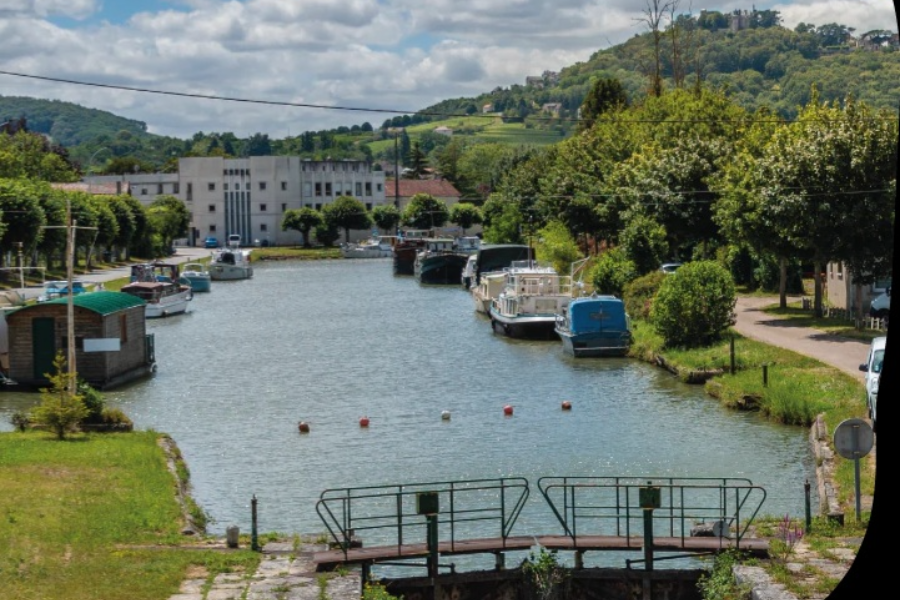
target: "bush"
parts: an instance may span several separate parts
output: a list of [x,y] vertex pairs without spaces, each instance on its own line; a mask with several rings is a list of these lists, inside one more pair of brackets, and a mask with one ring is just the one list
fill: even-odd
[[592,273],[592,282],[594,290],[599,294],[605,294],[622,297],[625,285],[636,278],[638,274],[634,263],[626,257],[624,250],[620,248],[614,248],[605,252],[596,263]]
[[105,406],[105,401],[102,393],[81,380],[78,385],[78,392],[87,410],[87,415],[83,420],[84,423],[96,424],[103,422],[103,414]]
[[101,422],[105,425],[117,430],[122,430],[131,431],[133,428],[133,422],[122,410],[115,408],[117,409],[103,409],[101,417]]
[[733,323],[734,315],[733,311],[736,300],[734,280],[728,270],[715,261],[697,261],[684,264],[676,274],[667,276],[663,281],[650,310],[650,319],[657,331],[663,336],[666,346],[692,348],[707,346],[720,339]]
[[69,382],[78,375],[66,372],[65,359],[60,352],[54,360],[55,374],[47,374],[52,387],[41,389],[41,404],[34,408],[31,415],[33,423],[47,428],[54,432],[58,439],[63,440],[68,432],[76,430],[78,426],[87,415],[88,411],[80,395],[69,393]]
[[31,420],[27,412],[18,410],[11,415],[9,421],[11,425],[19,431],[23,432],[31,426]]
[[626,284],[623,293],[623,299],[626,311],[631,318],[637,318],[649,320],[650,311],[653,301],[660,286],[668,275],[660,271],[654,271],[636,279]]

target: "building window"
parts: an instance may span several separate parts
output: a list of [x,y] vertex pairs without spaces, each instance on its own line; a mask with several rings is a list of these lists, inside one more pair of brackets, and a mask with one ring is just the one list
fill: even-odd
[[180,193],[180,184],[177,182],[173,184],[173,193],[176,194]]
[[260,231],[262,232],[266,232],[267,230],[267,224],[261,224],[260,227]]
[[281,189],[282,191],[286,191],[287,189],[287,183],[286,181],[282,181],[281,184]]
[[372,196],[372,193],[371,182],[366,182],[365,185],[365,195],[368,196]]
[[208,212],[213,213],[211,212],[216,212],[216,205],[214,204],[209,204],[208,207]]
[[163,194],[163,184],[158,184],[157,187],[157,194]]
[[316,203],[315,206],[315,210],[321,210],[322,206],[322,204],[320,203]]
[[187,184],[186,193],[186,198],[188,201],[192,201],[192,183],[188,182]]
[[252,183],[248,182],[246,184],[246,190],[248,190],[248,192],[251,188],[251,184]]
[[286,212],[287,208],[287,204],[286,203],[282,203],[281,206],[281,211],[282,213]]
[[267,210],[267,204],[263,203],[261,204],[260,205],[260,211],[262,212],[266,212]]
[[366,209],[367,211],[371,211],[372,209],[372,203],[366,203]]
[[229,188],[229,184],[227,183],[223,183],[223,189],[224,191],[228,191]]
[[262,191],[266,190],[266,182],[262,181],[260,182],[259,183],[259,190]]
[[326,182],[325,185],[325,195],[330,197],[331,195],[332,197],[332,186],[331,182]]
[[341,183],[337,182],[335,185],[335,196],[339,196],[343,195],[343,188]]
[[141,188],[141,195],[146,196],[147,194],[147,189],[145,188]]
[[315,182],[315,195],[318,196],[322,196],[322,188],[321,183],[317,182],[316,184]]
[[215,224],[211,224],[210,226],[209,224],[209,232],[211,233],[215,233],[216,231],[216,226]]
[[379,183],[377,185],[376,183],[376,188],[379,193],[382,192],[382,185],[383,184]]
[[312,195],[312,190],[311,183],[309,182],[304,182],[303,185],[303,195],[304,197],[308,197]]
[[362,194],[362,183],[360,182],[356,182],[355,186],[356,192],[356,196],[361,198]]
[[208,182],[208,191],[215,191],[215,184],[214,182],[210,182],[209,184]]
[[122,314],[119,319],[120,331],[120,340],[121,344],[127,343],[128,339],[127,316],[128,315]]

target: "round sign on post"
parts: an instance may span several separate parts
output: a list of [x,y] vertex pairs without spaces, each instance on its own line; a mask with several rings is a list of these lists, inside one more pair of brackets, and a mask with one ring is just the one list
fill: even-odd
[[844,458],[851,459],[864,457],[870,452],[874,444],[874,436],[872,428],[865,420],[857,418],[843,420],[834,431],[834,446],[837,453]]
[[836,452],[843,457],[854,461],[856,508],[857,521],[861,519],[861,504],[860,471],[859,460],[870,452],[874,444],[874,437],[872,428],[865,420],[857,418],[851,418],[840,423],[835,430],[833,440]]

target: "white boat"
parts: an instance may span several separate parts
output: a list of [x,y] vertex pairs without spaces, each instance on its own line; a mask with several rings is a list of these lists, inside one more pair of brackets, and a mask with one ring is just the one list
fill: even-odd
[[183,283],[179,274],[177,265],[170,263],[151,263],[132,266],[132,282],[122,287],[121,292],[135,296],[146,301],[145,312],[146,318],[159,318],[188,312],[188,304],[194,295],[190,285]]
[[[37,302],[42,302],[68,296],[68,281],[64,280],[55,280],[44,282],[44,292],[37,298]],[[79,295],[89,291],[82,281],[74,280],[72,284],[72,289],[73,295]]]
[[214,253],[208,269],[210,279],[214,281],[223,280],[235,280],[251,278],[253,274],[253,270],[250,258],[250,250],[242,249],[238,247],[229,247],[219,250]]
[[482,274],[478,284],[471,289],[476,311],[485,315],[489,314],[491,304],[494,299],[498,297],[505,287],[507,278],[507,271],[494,271]]
[[393,247],[396,240],[396,236],[376,236],[363,242],[355,243],[342,243],[340,247],[341,254],[345,258],[384,258],[391,257],[393,253]]
[[469,256],[467,261],[462,271],[461,282],[464,289],[472,289],[477,283],[475,279],[475,274],[477,270],[477,253],[476,253]]
[[209,272],[204,264],[193,262],[184,264],[181,273],[182,278],[188,281],[193,292],[207,292],[211,291],[211,278]]
[[507,271],[507,279],[505,287],[491,304],[489,311],[492,327],[495,332],[517,338],[556,339],[556,316],[563,313],[572,299],[572,277],[559,275],[552,267],[537,264],[532,261],[515,261]]

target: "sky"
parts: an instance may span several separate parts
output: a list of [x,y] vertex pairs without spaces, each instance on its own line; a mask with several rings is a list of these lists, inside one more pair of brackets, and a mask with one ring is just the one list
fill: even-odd
[[[308,105],[304,107],[207,100],[61,83],[0,73],[0,95],[63,100],[145,122],[151,133],[187,138],[198,132],[232,132],[241,138],[261,132],[275,138],[367,122],[378,128],[387,118],[417,111],[445,99],[476,96],[498,87],[524,83],[527,76],[565,68],[648,30],[640,20],[649,0],[0,0],[0,71],[31,76],[171,92]],[[862,31],[899,28],[891,0],[792,0],[779,2],[679,0],[678,13],[699,14],[700,10],[778,9],[785,25],[839,23]],[[378,110],[368,111],[324,109],[319,106]]]

